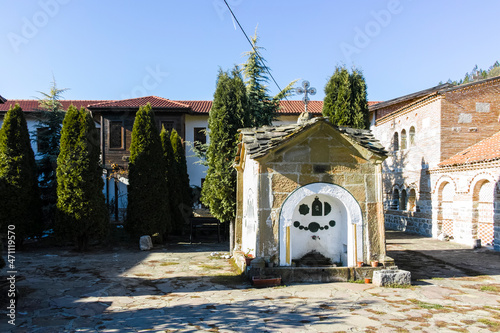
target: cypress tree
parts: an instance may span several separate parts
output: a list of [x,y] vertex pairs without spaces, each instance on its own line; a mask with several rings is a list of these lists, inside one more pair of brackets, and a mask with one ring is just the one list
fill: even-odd
[[130,149],[129,172],[128,201],[126,226],[128,231],[134,236],[147,235],[151,236],[157,233],[161,236],[166,233],[170,225],[169,207],[165,198],[168,198],[168,190],[165,178],[165,164],[163,158],[163,152],[159,134],[155,121],[154,113],[149,102],[147,105],[139,108],[135,118]]
[[232,166],[236,154],[238,139],[237,129],[245,126],[245,115],[248,111],[248,103],[245,85],[237,66],[230,73],[219,70],[216,89],[208,123],[210,138],[210,142],[207,152],[208,171],[202,190],[202,202],[209,207],[212,214],[222,222],[234,222],[236,203],[236,171]]
[[[7,229],[15,232],[16,246],[22,245],[24,238],[28,236],[40,235],[42,230],[40,197],[34,153],[31,146],[27,124],[21,107],[17,104],[6,113],[0,133],[0,227],[3,233],[7,233]],[[15,226],[14,230],[8,227],[11,225]]]
[[334,74],[330,78],[325,87],[325,95],[322,114],[326,117],[335,125],[366,129],[369,127],[369,114],[367,102],[366,85],[362,72],[355,69],[351,73],[344,67],[336,67]]
[[60,152],[57,161],[57,217],[56,232],[61,239],[74,241],[79,251],[86,250],[92,237],[103,239],[106,235],[109,228],[109,218],[104,196],[102,190],[104,185],[102,177],[103,173],[100,164],[99,134],[90,113],[83,108],[79,110],[71,104],[64,119],[61,134]]
[[175,160],[174,153],[170,139],[171,133],[164,128],[163,127],[160,134],[160,138],[163,150],[163,158],[165,165],[165,175],[166,185],[168,189],[168,196],[166,196],[169,213],[168,215],[171,216],[171,224],[168,231],[171,231],[173,225],[175,226],[176,222],[181,220],[182,217],[176,205],[178,199],[177,190],[177,179]]
[[174,222],[174,230],[178,232],[181,231],[185,221],[181,211],[190,210],[192,206],[189,181],[189,177],[187,171],[187,165],[184,148],[182,144],[182,140],[177,131],[174,128],[171,133],[170,139],[172,147],[174,159],[174,168],[176,176],[176,188],[175,186],[176,194],[176,198],[173,209],[175,212],[174,216],[178,216],[179,219]]

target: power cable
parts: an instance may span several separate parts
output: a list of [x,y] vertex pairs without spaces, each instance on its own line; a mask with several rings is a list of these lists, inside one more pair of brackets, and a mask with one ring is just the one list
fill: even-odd
[[[252,43],[244,29],[242,27],[232,10],[226,0],[223,0],[230,12],[236,22],[254,51],[263,65],[269,75],[272,79],[275,84],[278,88],[280,93],[282,90],[281,88],[271,73],[268,67],[269,66],[266,66],[264,61],[257,50]],[[287,95],[283,97],[288,101]]]

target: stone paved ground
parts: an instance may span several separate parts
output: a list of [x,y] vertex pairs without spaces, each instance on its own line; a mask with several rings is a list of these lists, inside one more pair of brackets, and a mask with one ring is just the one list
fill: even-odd
[[346,283],[301,284],[256,290],[236,275],[227,259],[211,259],[210,252],[223,251],[228,245],[212,244],[195,245],[173,244],[147,252],[121,248],[100,252],[81,254],[62,249],[42,249],[17,253],[16,259],[19,272],[25,279],[17,283],[21,293],[15,328],[7,324],[6,311],[1,312],[0,332],[277,332],[500,332],[500,254],[484,250],[470,250],[458,245],[388,231],[388,250],[401,268],[412,268],[414,281],[411,288],[381,288],[368,284]]

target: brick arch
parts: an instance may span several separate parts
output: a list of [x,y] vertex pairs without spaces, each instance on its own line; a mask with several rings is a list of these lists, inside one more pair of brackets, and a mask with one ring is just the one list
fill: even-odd
[[497,182],[497,178],[496,180],[495,176],[488,172],[484,171],[477,173],[473,178],[472,178],[468,184],[468,189],[467,187],[468,192],[472,195],[474,195],[473,191],[474,191],[475,186],[480,182],[488,181],[493,183],[494,184],[498,183]]
[[[455,226],[454,228],[453,209],[453,197],[448,197],[447,193],[444,193],[446,186],[451,186],[454,194],[456,193],[457,188],[456,184],[452,178],[448,176],[442,176],[438,181],[434,190],[434,200],[433,208],[437,209],[437,218],[436,225],[438,233],[442,232],[450,236],[454,236]],[[444,194],[445,194],[447,198],[443,198]]]
[[442,189],[441,187],[443,186],[443,182],[447,182],[453,184],[455,190],[456,192],[457,186],[457,185],[455,181],[451,176],[447,175],[442,175],[436,182],[434,188],[433,187],[432,194],[434,195],[438,194],[438,190]]
[[480,239],[482,245],[493,245],[494,239],[494,213],[495,191],[496,182],[491,180],[491,178],[483,174],[478,177],[470,184],[474,184],[469,191],[472,195],[472,235],[473,239]]

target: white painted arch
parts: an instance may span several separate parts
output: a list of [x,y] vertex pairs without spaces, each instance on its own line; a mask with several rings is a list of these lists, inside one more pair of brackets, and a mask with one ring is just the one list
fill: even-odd
[[[290,193],[284,202],[281,208],[279,222],[279,249],[280,266],[291,266],[291,257],[287,260],[287,243],[293,248],[293,239],[288,240],[286,236],[291,234],[289,230],[293,223],[293,217],[294,211],[300,202],[306,198],[317,195],[325,196],[333,198],[335,202],[339,204],[345,215],[344,219],[341,222],[347,230],[347,266],[351,267],[355,266],[357,261],[363,261],[363,221],[362,212],[359,204],[349,191],[338,185],[327,183],[311,183],[303,186]],[[293,251],[290,247],[288,251]]]

